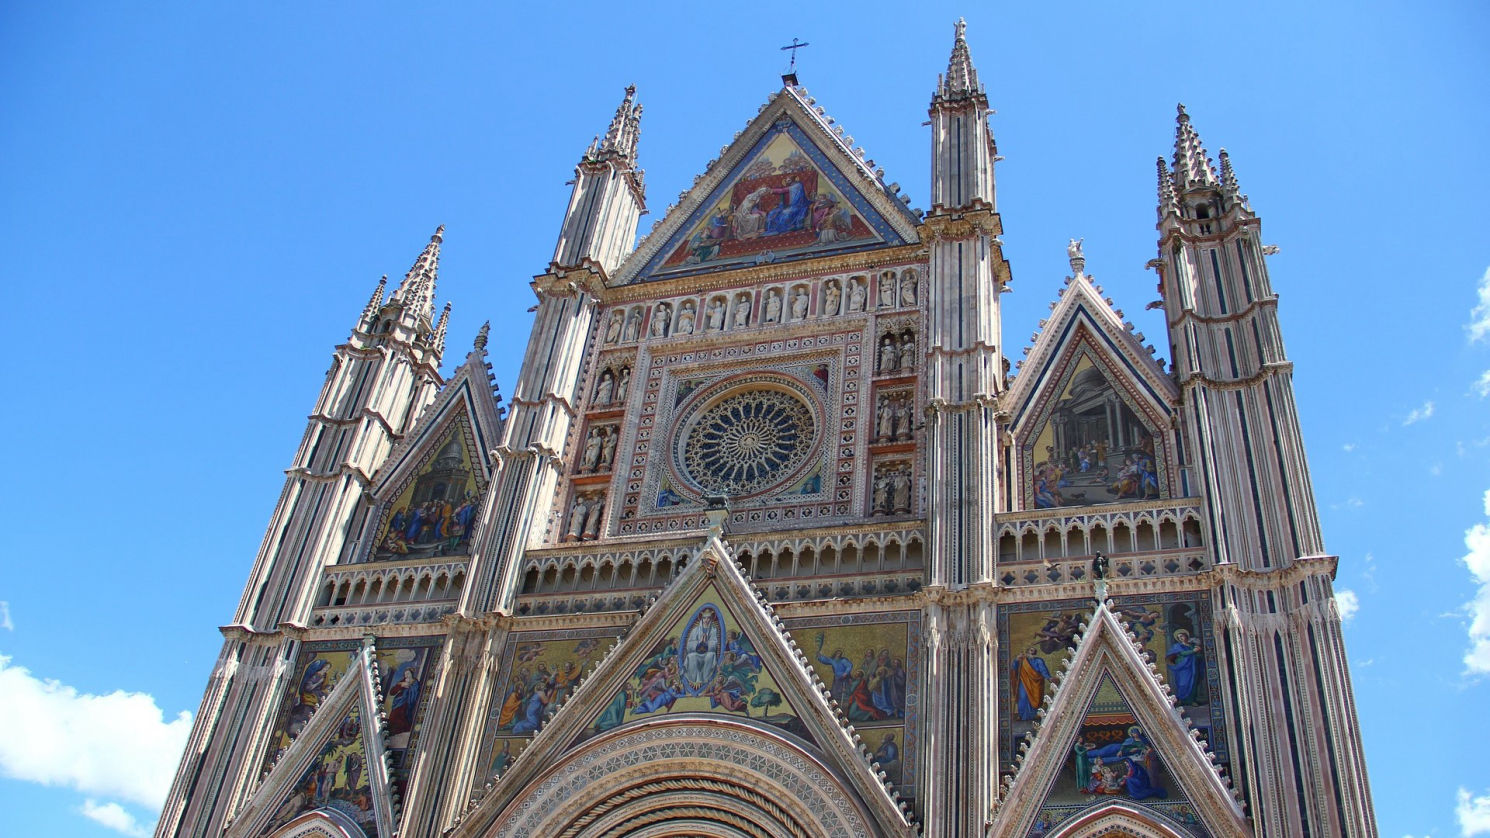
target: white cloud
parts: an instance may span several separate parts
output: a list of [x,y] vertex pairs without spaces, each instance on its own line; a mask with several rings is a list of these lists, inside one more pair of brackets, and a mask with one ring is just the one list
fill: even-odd
[[1422,406],[1411,411],[1403,422],[1403,426],[1408,426],[1429,419],[1434,415],[1435,409],[1435,405],[1433,401],[1429,400]]
[[1429,467],[1428,471],[1431,476],[1437,477],[1442,475],[1443,469],[1442,463],[1436,462]]
[[1474,836],[1490,834],[1490,791],[1481,796],[1475,797],[1466,789],[1461,786],[1458,790],[1455,812],[1463,838]]
[[8,601],[0,600],[0,628],[9,631],[14,631],[14,624],[11,617]]
[[162,805],[191,728],[191,714],[184,711],[168,722],[150,694],[118,691],[103,695],[87,694],[54,680],[41,680],[23,667],[12,665],[10,658],[0,654],[0,718],[22,721],[7,726],[5,735],[0,737],[0,775],[50,786],[68,786],[88,794],[118,799],[157,811]]
[[1354,591],[1347,589],[1335,590],[1334,597],[1342,623],[1350,623],[1360,608],[1359,598]]
[[1478,396],[1482,398],[1490,397],[1490,370],[1485,370],[1472,386],[1473,389]]
[[1356,448],[1356,443],[1346,443],[1342,445],[1343,452],[1349,453],[1353,452]]
[[1480,280],[1477,290],[1478,300],[1470,315],[1470,321],[1465,327],[1470,341],[1477,341],[1490,337],[1490,268],[1487,268]]
[[137,821],[134,816],[118,804],[112,802],[100,804],[91,799],[87,799],[79,811],[85,816],[106,827],[135,838],[148,838],[152,831]]
[[[1478,587],[1474,599],[1465,605],[1465,609],[1470,619],[1469,633],[1470,647],[1464,658],[1467,672],[1477,675],[1490,674],[1490,489],[1483,496],[1487,521],[1475,524],[1465,532],[1465,544],[1469,551],[1462,559]],[[1479,799],[1485,801],[1487,822],[1490,825],[1490,796]]]

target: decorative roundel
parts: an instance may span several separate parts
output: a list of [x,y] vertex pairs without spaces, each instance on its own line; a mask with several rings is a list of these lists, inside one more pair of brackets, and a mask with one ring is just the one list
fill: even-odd
[[781,389],[735,390],[696,411],[678,431],[677,462],[684,477],[706,493],[737,497],[761,493],[790,479],[811,455],[816,436],[813,408],[797,394]]

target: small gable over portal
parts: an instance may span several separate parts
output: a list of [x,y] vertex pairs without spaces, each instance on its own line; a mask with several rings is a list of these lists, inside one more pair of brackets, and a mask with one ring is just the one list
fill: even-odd
[[1019,509],[1034,509],[1092,505],[1183,496],[1173,447],[1172,411],[1179,394],[1173,382],[1090,278],[1079,270],[1062,291],[1008,393],[1018,451],[1013,467]]
[[798,88],[781,90],[696,183],[617,273],[621,283],[688,276],[705,272],[903,244],[916,240],[916,218],[849,145]]

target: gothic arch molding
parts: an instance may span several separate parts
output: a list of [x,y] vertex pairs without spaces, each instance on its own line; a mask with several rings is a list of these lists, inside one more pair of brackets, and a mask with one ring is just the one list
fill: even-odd
[[521,838],[525,836],[564,836],[568,838],[689,834],[720,838],[867,836],[879,833],[848,781],[794,740],[743,721],[681,717],[613,730],[570,751],[503,808],[484,838]]
[[1188,838],[1189,833],[1169,823],[1168,819],[1159,815],[1119,801],[1114,801],[1080,815],[1047,836],[1047,838]]

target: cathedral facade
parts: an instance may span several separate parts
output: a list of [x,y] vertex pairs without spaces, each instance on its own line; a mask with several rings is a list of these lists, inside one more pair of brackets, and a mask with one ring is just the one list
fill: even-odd
[[486,327],[448,377],[442,375],[449,307],[435,315],[441,229],[391,294],[381,282],[335,354],[212,676],[156,834],[159,838],[689,836],[756,838],[839,836],[1375,836],[1375,824],[1332,584],[1337,560],[1323,546],[1260,229],[1224,150],[1214,165],[1181,107],[1172,158],[1158,160],[1157,276],[1173,362],[1165,368],[1090,276],[1078,241],[1052,311],[1012,377],[999,316],[1011,269],[1003,254],[988,105],[959,22],[949,65],[931,99],[933,181],[921,213],[791,76],[639,243],[646,188],[636,162],[641,110],[629,88],[606,133],[582,154],[553,260],[533,282],[537,311],[517,384],[504,406],[488,373]]

